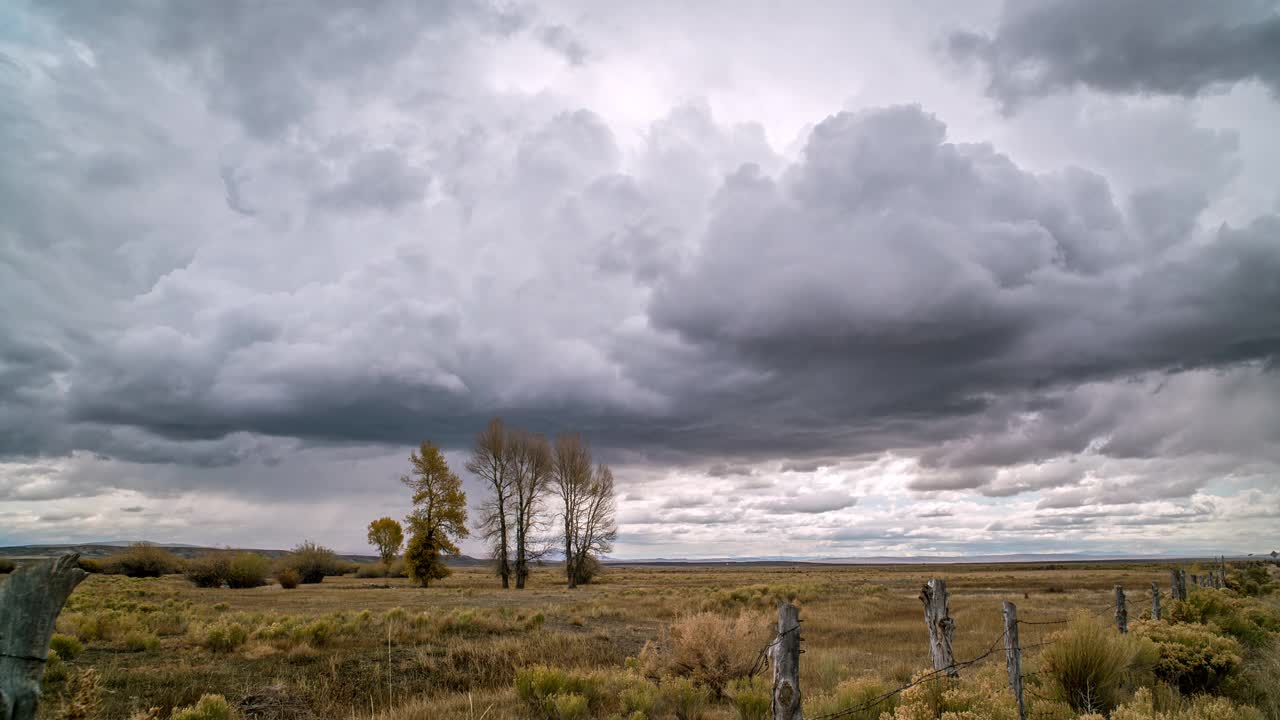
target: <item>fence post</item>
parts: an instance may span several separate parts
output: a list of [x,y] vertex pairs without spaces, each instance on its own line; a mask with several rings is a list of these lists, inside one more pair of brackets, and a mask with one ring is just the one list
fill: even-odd
[[1174,600],[1181,601],[1187,600],[1186,574],[1185,570],[1176,569],[1171,572],[1171,592]]
[[1121,585],[1114,586],[1115,598],[1115,615],[1116,625],[1120,633],[1127,633],[1127,610],[1125,593]]
[[72,591],[88,574],[78,567],[79,554],[73,553],[24,567],[12,573],[6,582],[0,585],[0,718],[7,720],[34,720],[40,697],[40,686],[44,673],[55,621]]
[[788,602],[780,601],[778,607],[778,637],[772,653],[773,677],[771,708],[773,720],[801,720],[801,694],[799,685],[800,627],[797,607]]
[[1223,588],[1226,587],[1227,581],[1227,566],[1225,560],[1225,556],[1220,556],[1219,561],[1219,569]]
[[1008,673],[1011,687],[1016,699],[1019,720],[1026,720],[1026,712],[1024,698],[1021,652],[1018,631],[1018,624],[1015,604],[1004,600],[1003,607],[1003,614],[1005,635],[1004,640]]
[[1158,584],[1154,580],[1151,584],[1152,598],[1152,619],[1159,622],[1161,619],[1160,590]]
[[945,670],[948,677],[958,677],[952,647],[954,632],[954,620],[949,616],[948,595],[944,580],[932,577],[924,586],[919,597],[924,606],[924,616],[928,631],[933,667],[935,671]]
[[1199,575],[1195,574],[1190,574],[1190,582],[1191,586],[1196,587],[1200,586],[1200,579]]

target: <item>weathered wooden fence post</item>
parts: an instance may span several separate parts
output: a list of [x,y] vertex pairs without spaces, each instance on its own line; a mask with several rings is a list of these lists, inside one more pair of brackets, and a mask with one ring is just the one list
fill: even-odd
[[1127,633],[1127,609],[1125,593],[1121,585],[1114,586],[1115,598],[1115,614],[1116,626],[1120,633]]
[[1175,601],[1183,601],[1187,600],[1187,580],[1185,570],[1177,569],[1171,571],[1171,593]]
[[55,621],[72,591],[88,574],[77,566],[79,555],[74,553],[24,567],[12,573],[0,587],[0,720],[34,720],[40,697],[40,689]]
[[1196,574],[1190,574],[1190,582],[1191,586],[1196,587],[1200,587],[1200,576]]
[[928,631],[933,667],[935,671],[945,670],[949,677],[958,677],[952,647],[954,632],[954,620],[949,616],[948,595],[944,580],[932,577],[923,588],[919,597],[924,606],[924,615]]
[[778,608],[778,636],[772,652],[773,680],[771,707],[773,720],[801,720],[801,694],[799,684],[799,663],[801,648],[800,626],[797,607],[787,601],[780,601]]
[[1021,653],[1018,631],[1018,625],[1016,607],[1013,602],[1005,601],[1003,605],[1003,614],[1005,635],[1004,640],[1008,673],[1011,687],[1016,699],[1019,720],[1026,720],[1023,683]]
[[1156,621],[1161,620],[1161,611],[1160,598],[1161,592],[1157,582],[1151,582],[1152,602],[1152,619]]

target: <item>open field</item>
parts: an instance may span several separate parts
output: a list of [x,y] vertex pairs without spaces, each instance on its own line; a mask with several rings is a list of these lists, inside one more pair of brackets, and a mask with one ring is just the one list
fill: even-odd
[[[526,591],[501,590],[495,577],[480,569],[460,569],[437,587],[421,588],[400,579],[328,578],[321,584],[285,590],[275,585],[249,589],[196,589],[179,575],[145,580],[93,574],[78,588],[59,620],[59,631],[83,638],[84,652],[68,663],[68,681],[51,685],[41,717],[61,718],[75,690],[77,672],[93,667],[98,675],[98,718],[126,718],[141,711],[191,705],[204,693],[219,693],[249,717],[516,718],[530,716],[512,687],[518,669],[538,664],[578,670],[624,670],[673,621],[705,609],[733,617],[745,612],[753,649],[769,641],[777,595],[795,595],[803,623],[802,691],[814,703],[849,678],[871,675],[896,688],[930,664],[918,591],[930,575],[947,578],[956,626],[956,658],[980,656],[1001,633],[1000,601],[1014,599],[1024,621],[1060,619],[1077,610],[1107,613],[1115,583],[1129,587],[1131,618],[1149,606],[1150,582],[1168,583],[1167,563],[1105,563],[981,566],[837,566],[611,567],[598,583],[569,591],[552,568],[538,569]],[[1023,646],[1035,646],[1060,625],[1027,625],[1022,631]],[[737,717],[729,703],[712,701],[704,717]],[[1003,670],[1001,653],[989,660]]]

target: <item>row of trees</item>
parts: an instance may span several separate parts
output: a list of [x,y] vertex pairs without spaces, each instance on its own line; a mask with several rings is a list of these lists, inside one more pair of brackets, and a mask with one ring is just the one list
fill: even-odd
[[[509,427],[496,417],[479,434],[465,467],[485,484],[486,492],[475,527],[489,545],[503,588],[524,588],[532,565],[555,547],[563,552],[568,587],[588,582],[599,568],[599,556],[611,551],[616,532],[614,475],[606,464],[594,464],[589,446],[576,434],[559,434],[551,444],[544,435]],[[466,497],[457,475],[452,472],[439,448],[427,441],[410,455],[411,473],[400,479],[413,493],[413,510],[406,519],[411,534],[405,552],[405,568],[410,577],[425,585],[450,573],[442,558],[458,554],[457,540],[468,536]],[[390,518],[381,518],[369,524],[368,539],[389,568],[405,538],[401,524]]]

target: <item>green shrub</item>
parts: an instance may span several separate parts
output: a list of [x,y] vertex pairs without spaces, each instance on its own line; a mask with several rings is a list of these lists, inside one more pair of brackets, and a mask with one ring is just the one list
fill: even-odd
[[657,716],[660,706],[658,688],[651,683],[641,678],[629,676],[629,681],[617,693],[620,713],[625,717],[632,717],[638,715],[642,717]]
[[80,557],[77,562],[78,567],[88,573],[103,573],[104,569],[100,560],[90,558]]
[[155,634],[134,630],[125,635],[124,640],[125,649],[130,652],[153,652],[159,648],[159,639]]
[[1120,703],[1126,683],[1134,676],[1141,673],[1153,659],[1151,650],[1140,645],[1134,638],[1121,635],[1096,618],[1079,613],[1063,631],[1054,634],[1041,656],[1045,671],[1055,685],[1061,699],[1079,713],[1108,712]]
[[1264,720],[1263,714],[1254,708],[1237,706],[1226,698],[1205,696],[1198,696],[1187,702],[1179,702],[1177,707],[1165,709],[1154,701],[1150,688],[1140,688],[1132,700],[1117,708],[1111,715],[1111,720]]
[[337,557],[333,551],[310,541],[305,541],[294,549],[282,562],[284,568],[295,570],[299,575],[301,584],[314,584],[322,582],[325,576],[341,575],[348,569]]
[[576,693],[563,693],[553,696],[553,706],[558,720],[582,720],[588,717],[588,702],[586,698]]
[[[559,719],[558,696],[573,695],[581,699],[587,708],[595,708],[604,697],[603,682],[596,676],[545,666],[534,666],[517,671],[515,683],[517,697],[538,717],[553,720]],[[573,700],[568,707],[576,708],[579,701]]]
[[5,574],[12,573],[16,568],[16,563],[13,561],[6,558],[0,558],[0,574]]
[[44,669],[44,675],[42,681],[46,686],[54,684],[60,683],[66,680],[69,674],[69,670],[61,655],[55,650],[51,648]]
[[55,634],[51,637],[50,646],[50,650],[54,652],[63,659],[68,660],[75,660],[83,651],[84,647],[80,640],[73,636],[62,634]]
[[1280,614],[1255,600],[1232,597],[1226,592],[1213,589],[1196,589],[1186,601],[1173,603],[1167,616],[1170,621],[1185,623],[1197,623],[1214,626],[1250,647],[1263,647],[1271,642],[1276,633],[1280,633]]
[[182,572],[184,564],[181,558],[166,550],[147,543],[137,543],[105,559],[102,563],[103,572],[137,578],[157,577]]
[[189,623],[185,615],[177,610],[163,610],[151,614],[146,617],[144,623],[149,630],[159,636],[175,636],[184,634],[187,630]]
[[238,589],[259,587],[266,584],[270,568],[270,561],[260,555],[250,552],[239,552],[232,557],[228,565],[226,581],[229,587]]
[[[810,697],[805,705],[805,715],[819,715],[833,713],[843,709],[866,705],[885,695],[889,689],[882,680],[873,677],[850,678],[838,684],[830,693]],[[876,704],[861,711],[844,716],[852,720],[879,720],[881,713],[893,711],[897,705],[897,695],[882,700]],[[769,688],[765,686],[765,708],[768,708]]]
[[739,678],[729,684],[726,693],[732,704],[739,720],[769,720],[770,716],[772,690],[770,684],[761,676],[751,678]]
[[174,709],[171,716],[171,720],[229,720],[233,717],[231,707],[222,695],[205,694],[201,696],[196,704],[188,707]]
[[707,689],[697,684],[688,678],[681,677],[668,679],[659,685],[663,705],[679,720],[701,720],[705,713],[711,701],[711,694]]
[[231,553],[224,551],[216,551],[203,554],[188,561],[184,574],[187,579],[199,588],[217,588],[222,586],[227,580],[231,558]]
[[1216,634],[1212,627],[1196,623],[1169,624],[1146,621],[1140,621],[1131,627],[1133,635],[1147,639],[1154,643],[1158,654],[1154,667],[1156,677],[1172,685],[1185,694],[1191,694],[1215,691],[1226,680],[1240,671],[1242,663],[1241,646],[1235,639]]
[[283,589],[293,589],[297,588],[301,581],[301,576],[299,572],[291,568],[287,568],[277,573],[277,580]]
[[197,639],[198,644],[214,652],[229,652],[241,646],[247,641],[249,633],[243,625],[223,620],[203,627]]

